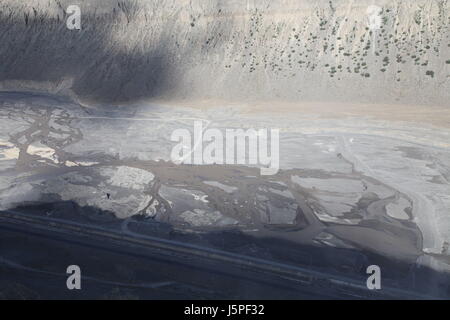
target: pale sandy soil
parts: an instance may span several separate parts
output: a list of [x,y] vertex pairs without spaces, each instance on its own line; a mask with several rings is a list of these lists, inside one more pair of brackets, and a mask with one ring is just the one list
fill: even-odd
[[198,100],[194,101],[178,100],[171,101],[161,100],[154,100],[155,104],[180,107],[186,107],[205,111],[213,108],[227,106],[238,108],[241,113],[249,115],[256,114],[269,114],[286,115],[291,113],[296,115],[311,116],[321,118],[351,118],[360,117],[370,119],[388,121],[401,121],[415,123],[420,123],[437,127],[446,128],[450,128],[450,101],[448,107],[434,106],[412,105],[366,104],[358,104],[331,102],[284,102],[274,101],[245,103],[216,100]]

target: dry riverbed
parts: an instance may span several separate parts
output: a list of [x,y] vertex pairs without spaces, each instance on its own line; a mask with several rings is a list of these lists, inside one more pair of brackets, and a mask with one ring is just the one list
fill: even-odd
[[[132,232],[129,220],[139,217],[148,222],[163,223],[188,234],[204,234],[225,230],[236,230],[255,239],[275,239],[293,244],[333,248],[342,248],[379,255],[389,260],[423,265],[439,271],[448,270],[448,243],[450,239],[450,169],[449,128],[427,120],[420,124],[420,118],[400,120],[394,105],[391,109],[391,115],[375,116],[353,113],[336,117],[331,112],[300,112],[303,107],[286,112],[263,111],[251,112],[255,107],[231,105],[211,107],[172,107],[156,103],[109,109],[87,109],[65,99],[45,95],[5,92],[0,94],[0,209],[14,210],[21,206],[70,201],[79,206],[106,212],[124,221],[123,232]],[[280,169],[276,175],[262,176],[258,167],[245,165],[178,165],[171,162],[170,153],[175,143],[170,140],[172,131],[181,128],[192,130],[194,120],[205,122],[211,128],[222,130],[229,128],[280,128]]]

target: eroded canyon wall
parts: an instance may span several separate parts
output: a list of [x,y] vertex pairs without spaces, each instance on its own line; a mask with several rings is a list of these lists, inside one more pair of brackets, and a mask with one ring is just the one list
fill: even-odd
[[[3,89],[38,88],[63,92],[70,89],[82,100],[94,103],[120,103],[153,98],[178,99],[220,99],[240,101],[272,100],[301,101],[333,101],[357,103],[377,103],[439,105],[450,105],[450,2],[446,0],[376,0],[319,0],[249,1],[201,0],[109,1],[33,0],[24,2],[15,0],[1,0],[0,29],[0,79]],[[65,11],[69,4],[78,4],[81,9],[81,30],[70,30],[65,26],[68,15]],[[370,18],[373,13],[373,4],[381,9],[378,15],[379,27],[373,28]]]

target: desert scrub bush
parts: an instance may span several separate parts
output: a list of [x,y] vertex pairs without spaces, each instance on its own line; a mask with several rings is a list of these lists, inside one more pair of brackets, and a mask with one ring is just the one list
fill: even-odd
[[426,73],[426,75],[431,77],[434,78],[434,71],[430,70],[427,70]]
[[421,23],[421,12],[422,11],[418,10],[417,11],[416,10],[414,14],[414,18],[413,18],[415,23],[418,25],[422,24]]

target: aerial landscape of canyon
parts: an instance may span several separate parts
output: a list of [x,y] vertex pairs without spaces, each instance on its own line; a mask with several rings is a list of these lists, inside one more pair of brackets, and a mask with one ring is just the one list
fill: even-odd
[[[446,0],[148,0],[0,0],[0,299],[450,299],[450,1]],[[74,265],[81,270],[82,290],[69,290],[67,268]],[[370,287],[368,270],[375,265],[381,272],[381,286]]]

